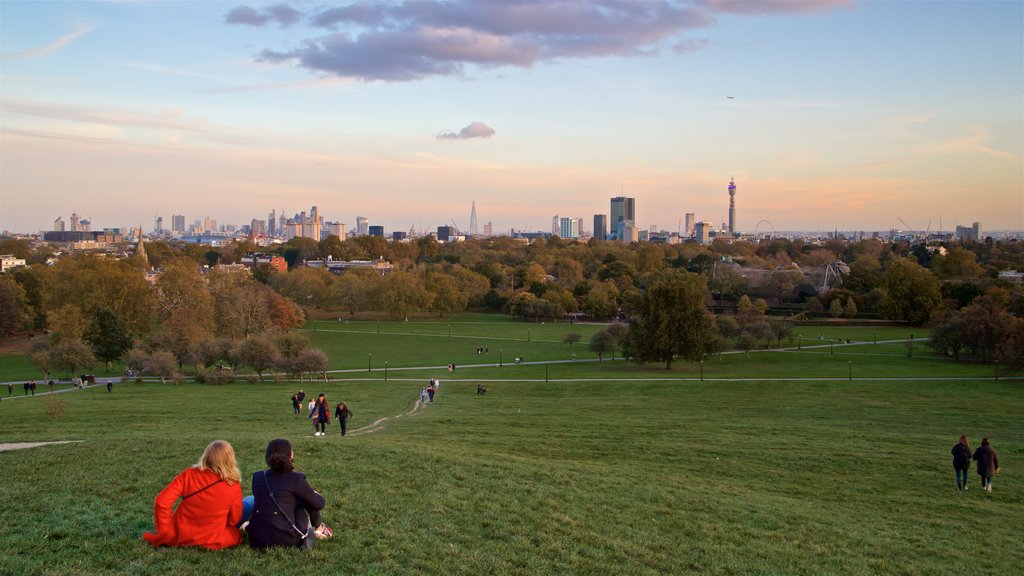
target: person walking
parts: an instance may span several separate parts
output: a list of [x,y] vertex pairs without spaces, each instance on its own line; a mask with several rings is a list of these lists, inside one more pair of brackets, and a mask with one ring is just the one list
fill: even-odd
[[268,470],[255,472],[252,477],[253,511],[245,530],[249,538],[249,544],[252,548],[261,549],[278,546],[312,548],[318,539],[330,538],[333,531],[322,523],[321,512],[325,505],[324,497],[310,486],[305,475],[294,470],[294,452],[289,441],[285,439],[274,439],[267,445],[265,456]]
[[321,393],[314,402],[314,406],[311,412],[311,416],[314,420],[314,427],[315,431],[314,436],[324,436],[326,433],[326,426],[329,421],[330,414],[325,395]]
[[8,381],[7,388],[8,386],[9,396],[13,397],[13,383],[9,382]]
[[293,411],[295,415],[300,415],[300,401],[297,393],[292,395],[290,399],[293,407]]
[[433,382],[428,386],[427,391],[429,399],[429,402],[432,403],[434,398],[435,392],[435,390]]
[[345,402],[340,402],[336,407],[334,415],[339,421],[342,436],[346,436],[347,430],[347,422],[348,418],[353,417],[353,414]]
[[999,463],[997,454],[991,446],[988,438],[983,438],[981,445],[973,454],[973,460],[977,461],[977,472],[981,479],[983,491],[992,492],[992,478],[999,470]]
[[958,490],[963,491],[968,490],[967,486],[968,474],[972,457],[971,449],[966,435],[961,435],[958,442],[951,449],[953,467],[955,471]]
[[427,391],[426,387],[422,387],[424,388],[421,388],[420,399],[420,403],[424,405],[427,401]]

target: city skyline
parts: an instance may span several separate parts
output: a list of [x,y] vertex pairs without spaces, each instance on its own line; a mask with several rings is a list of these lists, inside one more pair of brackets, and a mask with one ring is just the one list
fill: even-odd
[[351,6],[292,3],[2,2],[0,24],[0,228],[23,233],[50,229],[57,217],[90,216],[95,227],[152,227],[156,213],[168,224],[173,214],[241,225],[280,209],[290,215],[317,205],[329,219],[352,226],[360,215],[389,232],[451,224],[469,229],[471,202],[495,231],[548,229],[552,213],[587,220],[608,212],[609,197],[636,198],[636,226],[674,231],[686,213],[717,226],[728,221],[730,178],[736,182],[736,231],[749,232],[763,219],[779,230],[883,230],[912,227],[950,230],[980,220],[989,232],[1024,229],[1024,4],[1016,2],[947,3],[707,2],[582,3],[376,3]]

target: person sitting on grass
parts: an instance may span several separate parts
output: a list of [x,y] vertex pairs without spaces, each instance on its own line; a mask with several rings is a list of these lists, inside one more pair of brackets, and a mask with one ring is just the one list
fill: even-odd
[[[180,472],[154,499],[154,531],[145,533],[142,537],[154,547],[165,546],[199,546],[213,550],[236,546],[242,542],[242,532],[236,527],[243,521],[243,505],[240,475],[233,448],[227,441],[215,440],[207,446],[197,464]],[[172,514],[172,507],[180,497],[181,502]]]
[[312,548],[317,539],[329,538],[333,531],[321,522],[321,511],[325,504],[325,499],[309,485],[304,474],[294,471],[294,454],[290,442],[285,439],[274,439],[267,445],[265,457],[269,470],[254,472],[252,479],[254,508],[246,530],[251,548],[262,549],[278,546]]

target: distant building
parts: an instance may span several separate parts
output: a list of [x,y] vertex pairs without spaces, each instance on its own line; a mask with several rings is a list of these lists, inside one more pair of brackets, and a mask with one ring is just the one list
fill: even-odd
[[616,233],[616,239],[623,242],[636,242],[640,240],[639,230],[637,229],[633,220],[623,220],[618,222]]
[[713,225],[709,222],[705,221],[700,221],[695,224],[694,235],[698,243],[703,244],[710,244],[712,240]]
[[484,236],[487,237],[491,237],[493,234],[493,226],[492,222],[489,222],[484,225]]
[[579,225],[580,219],[576,218],[559,218],[559,225],[558,236],[561,238],[569,238],[574,239],[580,237],[580,227]]
[[695,213],[685,213],[684,220],[685,218],[685,225],[684,236],[688,237],[692,236],[695,232]]
[[956,226],[956,237],[962,240],[971,240],[978,242],[983,239],[982,232],[982,228],[980,222],[974,222],[971,227],[963,226]]
[[258,253],[252,253],[244,255],[239,262],[246,267],[251,269],[263,264],[268,264],[276,270],[280,272],[287,272],[287,262],[282,256],[278,255]]
[[66,230],[64,221],[62,217],[58,217],[54,222],[54,226],[53,230],[59,232],[63,232]]
[[305,262],[306,267],[319,268],[323,268],[334,274],[341,274],[350,269],[355,268],[369,268],[374,270],[383,275],[389,274],[393,269],[393,265],[382,259],[362,261],[336,261],[329,257],[327,260],[310,260]]
[[14,268],[26,266],[26,260],[24,259],[15,258],[14,255],[0,255],[0,274]]
[[172,232],[180,234],[184,234],[186,231],[185,219],[184,215],[180,215],[174,214],[172,217]]
[[438,226],[436,234],[437,240],[440,242],[449,242],[455,235],[455,231],[453,227],[449,226]]
[[735,223],[735,201],[736,187],[732,178],[730,180],[728,190],[730,201],[729,199],[728,231],[731,236],[736,232]]
[[408,238],[408,234],[403,231],[392,231],[392,241],[403,241]]
[[593,238],[600,240],[606,240],[608,235],[608,222],[607,215],[603,214],[595,214],[593,218],[594,223],[593,228]]
[[384,226],[380,225],[373,225],[368,227],[368,232],[369,236],[384,237]]
[[[612,230],[618,231],[620,223],[627,220],[635,223],[635,199],[621,196],[611,198],[610,203],[610,216],[609,225]],[[616,238],[622,239],[617,234]]]
[[336,222],[326,222],[324,231],[329,237],[330,235],[337,236],[342,241],[346,240],[347,233],[345,224]]
[[367,217],[357,216],[356,221],[356,235],[367,235],[369,226]]

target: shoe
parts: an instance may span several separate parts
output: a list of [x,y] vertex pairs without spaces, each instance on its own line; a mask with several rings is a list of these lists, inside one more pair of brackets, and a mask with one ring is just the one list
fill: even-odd
[[315,535],[317,539],[326,539],[330,538],[333,534],[332,529],[328,527],[324,524],[321,524],[315,531]]
[[320,437],[321,433],[317,431],[317,432],[314,433],[314,436],[318,437],[319,435]]

